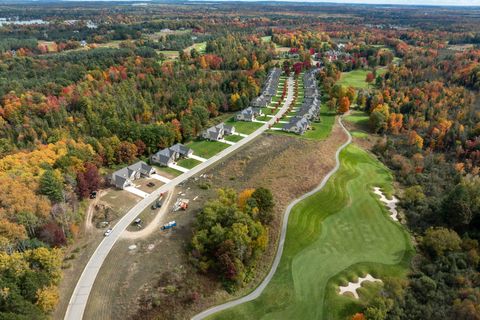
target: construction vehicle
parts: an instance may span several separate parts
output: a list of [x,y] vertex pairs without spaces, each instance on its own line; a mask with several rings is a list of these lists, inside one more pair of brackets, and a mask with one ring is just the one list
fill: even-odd
[[161,227],[161,230],[166,230],[171,229],[177,225],[176,222],[177,221],[171,221]]
[[181,210],[186,210],[188,207],[189,203],[189,199],[185,199],[179,198],[176,202],[173,207],[173,211],[175,212]]
[[161,208],[162,204],[163,204],[162,200],[163,196],[163,193],[161,193],[158,199],[152,204],[151,209],[154,210],[158,208]]

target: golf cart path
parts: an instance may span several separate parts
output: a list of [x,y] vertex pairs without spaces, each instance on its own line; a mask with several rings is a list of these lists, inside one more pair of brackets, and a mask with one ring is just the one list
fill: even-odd
[[293,77],[291,76],[287,79],[288,89],[288,93],[286,98],[276,117],[271,119],[245,138],[223,150],[207,160],[161,186],[148,195],[127,212],[113,227],[111,234],[103,239],[96,249],[84,268],[70,298],[64,320],[82,320],[94,282],[106,258],[116,242],[120,238],[122,234],[135,218],[163,193],[170,190],[182,182],[190,178],[244,146],[258,137],[266,131],[286,112],[293,99]]
[[160,222],[164,215],[168,210],[173,193],[173,189],[168,192],[164,201],[160,209],[157,213],[153,220],[144,228],[138,231],[131,231],[125,230],[121,235],[120,239],[130,240],[134,240],[146,237],[156,231],[159,232],[160,230],[159,226]]
[[335,155],[335,159],[336,163],[334,168],[328,173],[317,187],[309,192],[301,196],[289,204],[284,214],[281,231],[277,252],[270,270],[268,274],[257,288],[249,294],[238,299],[230,301],[206,310],[192,317],[191,320],[199,320],[221,311],[225,310],[255,299],[259,297],[272,279],[277,269],[282,256],[288,224],[289,216],[293,207],[300,202],[323,189],[326,184],[333,175],[337,172],[340,167],[340,152],[344,149],[351,143],[352,137],[348,130],[344,126],[342,122],[342,115],[338,119],[339,124],[348,137],[347,141],[338,148]]

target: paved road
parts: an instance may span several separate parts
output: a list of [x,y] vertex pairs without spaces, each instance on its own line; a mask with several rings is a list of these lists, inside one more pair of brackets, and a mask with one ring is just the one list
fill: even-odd
[[270,271],[259,286],[254,291],[247,295],[236,300],[230,301],[221,305],[215,306],[200,313],[191,318],[193,320],[198,320],[203,319],[213,314],[233,307],[258,298],[269,283],[275,273],[281,259],[285,241],[289,217],[292,209],[296,204],[321,190],[326,184],[330,178],[340,167],[340,161],[339,156],[341,151],[351,143],[352,138],[350,134],[343,124],[340,117],[338,120],[339,124],[348,136],[348,140],[336,151],[336,165],[324,178],[320,184],[314,189],[298,198],[289,204],[284,214],[283,221],[279,243],[276,255]]
[[[81,320],[88,301],[88,298],[98,273],[102,265],[108,254],[122,233],[135,218],[154,201],[158,198],[160,194],[169,190],[175,186],[188,179],[255,139],[268,129],[269,125],[274,125],[276,118],[273,118],[247,137],[244,138],[235,144],[223,150],[219,153],[185,173],[179,176],[157,189],[138,203],[118,221],[109,237],[105,237],[99,245],[88,262],[79,279],[72,295],[65,316],[64,320]],[[285,102],[277,114],[280,118],[286,111],[293,98],[293,77],[288,78],[288,93]]]

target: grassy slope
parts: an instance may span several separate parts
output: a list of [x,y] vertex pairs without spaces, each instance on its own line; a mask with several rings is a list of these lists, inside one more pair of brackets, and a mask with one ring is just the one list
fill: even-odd
[[383,165],[364,151],[355,146],[350,146],[341,153],[342,167],[331,179],[324,189],[295,206],[290,216],[285,246],[281,262],[272,280],[259,298],[253,301],[215,315],[216,319],[342,319],[346,311],[352,312],[360,308],[360,303],[352,298],[338,295],[336,291],[339,283],[368,272],[379,278],[390,276],[404,276],[408,265],[409,255],[412,249],[408,234],[401,226],[389,219],[385,208],[371,191],[374,186],[381,186],[387,193],[392,193],[392,177]]

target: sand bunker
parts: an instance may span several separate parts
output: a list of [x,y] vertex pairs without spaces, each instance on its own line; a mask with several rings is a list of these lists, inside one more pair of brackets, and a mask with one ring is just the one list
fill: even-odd
[[396,208],[396,204],[400,201],[394,196],[393,195],[391,200],[387,199],[379,187],[374,187],[374,193],[380,196],[380,201],[384,202],[389,209],[390,213],[390,217],[395,221],[398,221],[398,213]]
[[360,277],[358,278],[357,282],[350,282],[345,286],[339,286],[340,291],[340,295],[348,292],[353,294],[353,296],[357,299],[359,299],[358,292],[357,294],[357,289],[361,287],[361,286],[364,281],[377,282],[383,282],[379,279],[377,279],[372,276],[373,275],[367,274],[364,278]]

